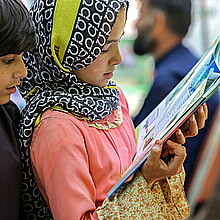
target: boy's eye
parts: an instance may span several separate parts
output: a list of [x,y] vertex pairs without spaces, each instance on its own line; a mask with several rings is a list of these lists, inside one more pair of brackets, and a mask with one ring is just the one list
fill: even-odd
[[13,57],[12,59],[3,60],[4,63],[6,64],[10,64],[14,62],[14,61]]

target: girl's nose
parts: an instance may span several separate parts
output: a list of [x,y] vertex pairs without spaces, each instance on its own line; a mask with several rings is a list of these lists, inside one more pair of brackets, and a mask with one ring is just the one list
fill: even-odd
[[118,44],[116,45],[115,46],[115,51],[111,59],[110,60],[110,65],[118,65],[122,62],[122,58]]

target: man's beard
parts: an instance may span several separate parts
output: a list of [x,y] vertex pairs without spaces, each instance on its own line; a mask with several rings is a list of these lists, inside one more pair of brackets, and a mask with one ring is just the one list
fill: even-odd
[[149,30],[144,30],[146,31],[139,32],[138,35],[134,41],[133,48],[134,53],[138,55],[143,55],[148,53],[152,53],[155,47],[155,45],[156,43],[154,39],[150,37],[150,35]]

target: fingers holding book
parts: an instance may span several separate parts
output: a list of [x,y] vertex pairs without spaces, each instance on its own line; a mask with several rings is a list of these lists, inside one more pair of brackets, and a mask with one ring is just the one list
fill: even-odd
[[199,129],[201,129],[205,126],[205,122],[208,117],[208,108],[206,104],[203,104],[203,105],[199,107],[196,113],[192,115],[191,116],[180,128],[185,138],[186,137],[193,137],[197,135],[199,131]]
[[151,186],[152,186],[154,182],[165,177],[169,177],[178,174],[182,171],[183,163],[186,157],[186,152],[185,147],[180,144],[168,140],[165,146],[162,149],[162,141],[157,140],[159,141],[156,141],[147,160],[144,164],[141,169],[141,172],[144,177],[147,181],[150,187]]
[[186,139],[182,131],[180,130],[182,129],[177,129],[177,130],[174,135],[171,136],[170,140],[179,144],[184,144],[186,141]]
[[166,142],[162,148],[163,143],[159,140],[156,141],[147,160],[144,164],[141,169],[142,174],[145,178],[150,186],[156,181],[160,179],[178,174],[182,171],[183,163],[187,155],[185,147],[181,145],[184,144],[186,140],[185,137],[192,137],[197,135],[200,129],[201,129],[205,126],[205,122],[208,117],[208,108],[206,103],[199,107],[196,113],[190,116],[190,117],[175,133],[171,138],[171,139]]
[[208,108],[206,104],[204,104],[198,108],[197,113],[195,116],[196,116],[196,120],[198,125],[198,129],[200,129],[204,127],[205,125],[205,121],[208,117]]

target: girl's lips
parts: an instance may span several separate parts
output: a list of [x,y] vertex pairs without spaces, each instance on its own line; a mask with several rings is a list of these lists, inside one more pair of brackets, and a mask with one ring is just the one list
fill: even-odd
[[5,89],[11,94],[15,93],[16,91],[16,87],[15,86]]
[[107,72],[109,73],[105,73],[104,76],[106,79],[111,79],[113,76],[113,72]]

